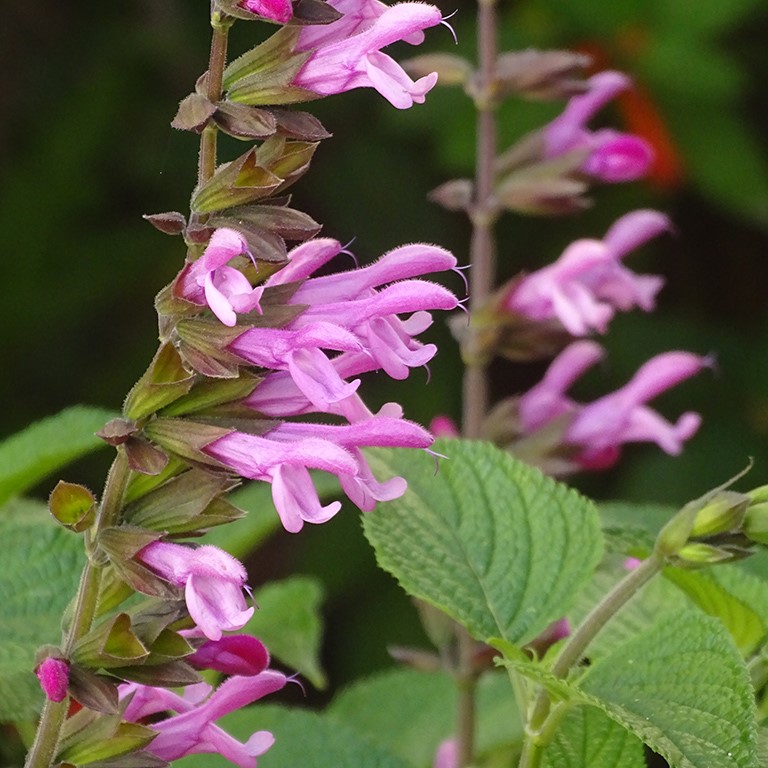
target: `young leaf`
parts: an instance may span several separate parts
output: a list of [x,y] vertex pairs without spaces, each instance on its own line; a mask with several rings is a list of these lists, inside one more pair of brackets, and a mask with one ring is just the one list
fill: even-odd
[[75,460],[103,446],[103,442],[94,433],[116,414],[103,409],[86,406],[74,406],[35,423],[0,442],[0,505],[15,495],[19,495],[46,477]]
[[543,768],[645,768],[646,764],[642,742],[600,710],[584,706],[571,709],[560,724],[554,740],[545,749],[543,755]]
[[371,453],[371,465],[378,476],[404,475],[410,486],[405,496],[364,516],[364,531],[375,550],[380,566],[394,575],[406,591],[446,611],[480,640],[498,636],[512,643],[526,643],[568,610],[575,594],[590,576],[601,556],[602,539],[597,511],[590,501],[488,443],[464,441],[438,441],[435,450],[450,457],[436,469],[432,457],[404,450],[380,450]]
[[2,507],[0,521],[0,628],[0,721],[33,718],[42,703],[42,694],[33,672],[36,649],[42,644],[59,642],[61,616],[75,592],[83,563],[82,543],[79,538],[54,524],[44,504],[28,501],[16,500]]
[[319,609],[323,597],[321,587],[315,580],[306,577],[297,576],[266,585],[258,589],[256,597],[259,609],[242,631],[260,637],[273,655],[308,679],[317,688],[323,689],[327,684],[325,675],[319,664],[320,643],[322,638],[322,622]]

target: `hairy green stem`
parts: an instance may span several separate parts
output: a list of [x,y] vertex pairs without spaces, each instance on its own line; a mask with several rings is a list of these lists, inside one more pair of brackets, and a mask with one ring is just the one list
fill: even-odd
[[[226,65],[229,24],[227,20],[222,18],[221,14],[216,12],[212,19],[212,36],[207,77],[206,96],[211,103],[215,104],[221,100],[223,84],[223,75]],[[216,169],[217,155],[217,141],[218,129],[214,122],[210,122],[201,133],[198,167],[198,186],[202,185],[212,177]]]
[[[91,560],[89,552],[89,558],[83,570],[75,599],[72,619],[62,646],[63,656],[68,659],[77,642],[90,630],[96,611],[102,568]],[[35,738],[26,760],[25,768],[49,768],[54,761],[69,704],[69,698],[57,703],[46,701],[43,709]],[[124,451],[118,448],[118,453],[109,471],[93,532],[94,541],[98,532],[105,528],[118,523],[125,490],[130,473]]]
[[[588,646],[597,635],[616,614],[637,592],[640,588],[661,571],[665,564],[665,559],[654,552],[636,568],[628,573],[592,610],[569,638],[556,660],[551,671],[556,677],[565,678],[574,666],[580,662]],[[550,699],[546,690],[542,689],[532,707],[526,727],[527,738],[518,768],[537,768],[541,760],[542,750],[551,738],[553,730],[549,718],[560,715],[550,710]]]
[[476,649],[476,644],[464,627],[457,625],[457,636],[459,656],[459,661],[455,677],[458,695],[457,707],[456,736],[458,766],[466,766],[472,763],[474,754],[476,709],[476,693],[478,674],[474,667],[474,657]]
[[[494,198],[494,168],[497,151],[496,98],[497,25],[496,18],[496,0],[479,0],[478,15],[478,39],[479,65],[475,87],[474,100],[477,112],[475,189],[471,218],[473,228],[470,249],[470,314],[483,305],[493,291],[495,276],[495,246],[493,230],[497,214]],[[464,407],[463,430],[466,437],[475,438],[482,437],[482,426],[490,403],[488,375],[485,364],[469,363],[464,371],[463,398]]]

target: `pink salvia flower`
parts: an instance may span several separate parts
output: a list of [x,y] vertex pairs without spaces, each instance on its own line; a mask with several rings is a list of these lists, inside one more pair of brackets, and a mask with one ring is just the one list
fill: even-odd
[[51,657],[48,657],[41,662],[35,670],[35,673],[39,680],[41,688],[45,694],[47,699],[53,702],[62,702],[67,695],[67,691],[69,682],[69,664],[65,660]]
[[543,131],[546,157],[554,157],[576,150],[587,150],[589,153],[582,167],[584,173],[609,183],[630,181],[643,177],[648,171],[653,160],[653,151],[649,144],[638,136],[622,133],[609,129],[590,131],[586,126],[587,122],[604,106],[617,95],[631,86],[631,82],[627,76],[615,71],[605,71],[593,76],[588,82],[589,90],[570,99],[563,113],[545,127]]
[[286,23],[293,17],[293,10],[290,0],[241,0],[240,7],[260,17],[282,23]]
[[504,302],[505,308],[534,320],[544,321],[557,318],[570,334],[581,337],[595,330],[604,334],[616,310],[626,311],[636,306],[646,311],[654,309],[656,294],[663,285],[663,278],[652,275],[637,275],[622,265],[621,259],[630,251],[670,228],[669,220],[662,214],[652,210],[639,210],[621,217],[608,231],[603,240],[581,239],[569,245],[556,262],[525,277],[515,283]]
[[630,442],[654,442],[663,450],[672,455],[680,454],[685,441],[694,435],[700,424],[700,415],[690,412],[683,414],[676,423],[670,423],[645,404],[653,398],[712,364],[712,359],[685,352],[670,352],[659,355],[644,364],[625,387],[585,405],[568,398],[566,392],[584,372],[602,358],[604,350],[596,343],[584,340],[572,343],[553,361],[540,383],[519,398],[518,409],[521,434],[530,434],[559,418],[567,418],[561,443],[579,449],[576,462],[583,469],[603,469],[611,466],[618,460],[622,444]]
[[237,313],[261,312],[260,301],[263,291],[262,287],[253,288],[245,276],[237,269],[228,265],[230,261],[241,255],[245,255],[252,260],[246,241],[237,231],[227,228],[222,228],[215,231],[201,257],[185,267],[178,279],[177,288],[178,295],[196,304],[207,305],[221,322],[230,327],[236,325]]
[[449,417],[445,415],[438,415],[432,419],[429,428],[433,435],[437,438],[458,438],[460,435],[459,430],[455,422]]
[[416,103],[424,103],[426,93],[437,83],[437,73],[432,73],[414,82],[394,59],[381,52],[381,48],[401,40],[418,41],[423,30],[441,23],[442,17],[437,7],[417,2],[404,2],[383,8],[365,1],[361,14],[354,14],[351,9],[358,5],[351,5],[350,14],[320,31],[310,26],[300,33],[297,50],[302,51],[312,50],[312,55],[299,72],[293,84],[324,96],[364,87],[374,88],[396,108],[405,109]]
[[540,382],[519,398],[518,408],[521,430],[526,434],[535,431],[549,422],[566,414],[576,413],[581,406],[566,395],[569,388],[590,368],[604,356],[604,350],[600,345],[592,341],[585,340],[574,342],[564,349],[550,365]]
[[246,571],[240,562],[226,552],[209,544],[195,548],[159,541],[150,544],[139,551],[135,557],[176,587],[184,587],[187,607],[190,615],[204,635],[211,640],[220,640],[223,632],[242,628],[254,613],[254,607],[247,608],[242,591],[247,577]]
[[256,768],[257,757],[265,753],[274,743],[274,738],[269,731],[257,731],[243,744],[214,723],[218,719],[284,687],[288,679],[279,672],[268,670],[253,676],[228,678],[213,694],[210,687],[204,683],[188,687],[182,696],[168,690],[132,683],[120,685],[120,699],[131,698],[124,714],[125,720],[134,721],[169,711],[177,713],[164,720],[149,725],[158,734],[145,750],[163,760],[170,762],[192,754],[218,754],[241,768]]
[[566,432],[566,441],[584,447],[580,463],[598,468],[607,460],[613,463],[615,454],[621,444],[628,442],[654,442],[669,455],[678,455],[682,450],[683,444],[695,434],[701,423],[701,415],[691,412],[684,413],[674,424],[667,421],[646,405],[647,401],[713,364],[711,359],[684,352],[669,352],[657,356],[644,364],[624,387],[581,408]]
[[[269,662],[269,655],[267,649],[260,640],[249,635],[237,635],[223,636],[218,641],[209,640],[204,643],[192,654],[183,658],[186,662],[199,669],[210,669],[229,675],[251,676],[259,674],[267,669]],[[186,631],[181,633],[186,637],[190,636],[190,632]]]

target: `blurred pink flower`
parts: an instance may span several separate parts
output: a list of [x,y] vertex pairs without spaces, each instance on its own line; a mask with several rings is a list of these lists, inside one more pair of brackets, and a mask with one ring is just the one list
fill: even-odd
[[670,228],[669,220],[661,213],[651,210],[637,210],[617,220],[602,240],[580,239],[568,246],[557,261],[515,282],[504,302],[505,308],[534,320],[543,321],[557,318],[570,334],[581,337],[595,330],[604,334],[616,310],[625,311],[637,306],[646,311],[654,309],[656,294],[663,285],[663,278],[652,275],[637,275],[622,265],[621,261],[630,251]]
[[290,0],[242,0],[239,4],[242,8],[250,12],[263,18],[273,20],[283,24],[288,22],[293,16],[293,9]]
[[576,150],[585,150],[589,153],[582,167],[584,173],[609,183],[630,181],[643,177],[648,171],[653,160],[653,150],[646,141],[637,136],[606,129],[591,131],[586,127],[587,122],[604,106],[617,95],[631,86],[631,80],[625,75],[616,71],[607,71],[596,74],[588,80],[589,90],[570,99],[564,111],[544,128],[544,134],[547,157],[554,157]]

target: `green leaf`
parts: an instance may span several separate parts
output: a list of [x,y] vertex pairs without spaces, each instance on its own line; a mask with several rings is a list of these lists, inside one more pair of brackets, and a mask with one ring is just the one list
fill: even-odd
[[700,613],[686,612],[665,616],[652,628],[590,667],[581,682],[580,688],[610,716],[641,739],[668,761],[673,768],[749,768],[756,765],[756,728],[753,696],[747,670],[735,646],[720,622]]
[[[259,768],[364,768],[409,768],[409,764],[400,758],[363,738],[349,727],[330,718],[305,710],[285,708],[273,705],[262,705],[242,709],[221,719],[218,724],[238,739],[244,741],[258,730],[269,730],[274,734],[276,742],[267,753],[257,759]],[[194,755],[174,762],[175,768],[229,768],[232,764],[218,755]]]
[[[588,650],[588,657],[593,661],[610,653],[618,646],[638,636],[656,623],[660,614],[672,611],[682,611],[689,607],[689,603],[674,586],[663,579],[655,578],[643,587],[614,615],[610,621],[590,644]],[[627,573],[619,560],[601,566],[587,586],[579,592],[573,608],[567,615],[572,626],[577,626],[591,610],[615,585]]]
[[94,433],[117,414],[103,409],[86,406],[75,406],[33,424],[22,431],[0,442],[0,505],[15,495],[19,495],[49,475],[77,459],[105,445]]
[[666,759],[672,768],[757,768],[755,706],[747,670],[732,641],[719,621],[697,612],[687,612],[664,615],[656,625],[588,668],[577,684],[556,678],[541,665],[506,657],[502,663],[546,688],[556,701],[590,705],[599,709]]
[[259,636],[274,656],[303,675],[317,688],[323,689],[326,685],[326,677],[319,664],[320,645],[322,638],[322,622],[319,609],[323,596],[319,582],[307,577],[295,576],[285,580],[261,586],[256,596],[259,609],[245,627],[243,632]]
[[482,640],[497,636],[514,643],[526,643],[568,610],[575,594],[588,579],[601,556],[602,540],[597,511],[591,502],[488,443],[464,441],[438,441],[434,450],[448,456],[436,473],[433,457],[408,450],[380,450],[371,453],[371,465],[378,476],[404,475],[410,490],[402,497],[362,517],[365,533],[374,547],[379,565],[394,575],[406,591],[444,610]]
[[763,642],[768,634],[768,586],[766,582],[736,566],[725,565],[715,569],[691,571],[677,568],[667,568],[664,572],[665,577],[679,588],[704,612],[721,620],[732,636],[742,654],[748,656],[754,652],[759,644]]
[[[328,712],[333,718],[351,727],[362,736],[419,767],[431,765],[438,745],[455,731],[456,684],[447,673],[427,673],[409,669],[394,669],[378,674],[354,684],[342,691],[330,705]],[[488,673],[479,680],[477,695],[477,753],[482,755],[503,745],[522,742],[522,724],[506,674]]]
[[560,724],[554,740],[543,751],[543,768],[645,768],[646,764],[642,742],[600,710],[589,707],[579,707],[570,710]]
[[36,649],[43,644],[59,643],[61,616],[76,590],[84,560],[80,538],[55,525],[44,504],[23,500],[15,500],[3,506],[0,522],[0,628],[0,721],[34,718],[42,703],[42,694],[33,671]]

